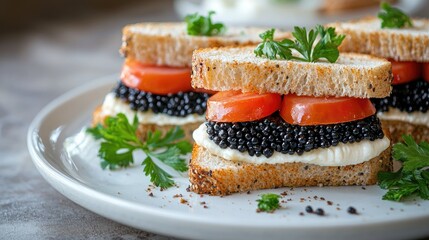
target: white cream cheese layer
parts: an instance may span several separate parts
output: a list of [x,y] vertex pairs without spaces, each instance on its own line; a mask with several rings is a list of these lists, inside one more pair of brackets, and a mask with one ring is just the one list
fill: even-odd
[[410,113],[405,112],[401,112],[401,111],[395,108],[388,108],[390,109],[386,112],[379,112],[377,115],[380,119],[385,120],[395,120],[407,122],[412,123],[418,125],[424,125],[429,127],[429,113],[418,112],[418,111]]
[[385,136],[384,138],[373,141],[365,140],[357,143],[349,144],[340,143],[336,146],[332,146],[324,149],[320,148],[312,150],[301,155],[292,155],[275,152],[271,157],[267,158],[264,156],[257,157],[248,155],[247,152],[241,153],[240,151],[232,149],[223,149],[209,139],[206,130],[207,128],[204,122],[199,128],[194,131],[193,136],[194,139],[197,144],[207,149],[211,153],[227,160],[246,162],[256,164],[269,163],[269,164],[298,162],[318,165],[323,166],[341,166],[358,164],[369,160],[379,155],[390,146],[390,140]]
[[167,114],[154,113],[151,111],[143,112],[139,111],[135,111],[130,108],[128,104],[115,97],[115,93],[110,93],[106,95],[106,96],[102,105],[102,115],[115,116],[119,113],[124,113],[131,123],[136,113],[140,123],[148,124],[167,125],[183,125],[191,123],[201,122],[205,122],[205,115],[191,114],[184,117],[178,117],[166,115]]

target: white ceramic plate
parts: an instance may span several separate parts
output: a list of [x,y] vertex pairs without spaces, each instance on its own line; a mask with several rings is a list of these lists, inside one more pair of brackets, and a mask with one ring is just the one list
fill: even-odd
[[[97,144],[81,130],[90,123],[92,110],[101,103],[105,94],[109,92],[115,83],[116,76],[96,81],[72,91],[55,100],[43,109],[34,120],[29,129],[28,136],[28,147],[35,165],[46,180],[62,194],[78,204],[98,214],[118,222],[147,231],[184,238],[209,239],[348,239],[399,239],[429,236],[429,201],[414,199],[404,203],[399,203],[380,200],[384,192],[378,186],[362,187],[287,188],[258,191],[222,197],[203,196],[185,191],[189,183],[186,177],[175,178],[178,186],[164,191],[151,187],[147,177],[142,172],[142,167],[137,164],[132,168],[115,171],[101,170],[97,156]],[[288,195],[283,197],[282,208],[272,214],[256,212],[257,204],[255,200],[263,193],[281,193],[285,191]],[[324,217],[305,213],[305,208],[308,204],[315,208],[323,208],[326,213]],[[359,214],[355,216],[346,212],[349,206],[355,207]],[[188,203],[181,203],[180,198],[173,196],[180,193]],[[151,191],[154,197],[148,196]]]

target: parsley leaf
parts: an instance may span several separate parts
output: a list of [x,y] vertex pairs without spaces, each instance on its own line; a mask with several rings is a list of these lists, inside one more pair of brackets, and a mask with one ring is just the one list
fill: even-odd
[[119,114],[115,117],[107,117],[105,121],[106,128],[101,124],[99,124],[93,128],[88,128],[87,132],[94,136],[95,139],[101,139],[105,140],[101,143],[98,155],[103,161],[101,165],[103,169],[108,167],[111,170],[115,169],[118,167],[127,167],[133,163],[133,159],[132,154],[133,150],[142,146],[142,144],[135,134],[137,128],[138,122],[137,118],[135,117],[132,124],[128,124],[128,120],[124,114]]
[[429,142],[422,142],[419,144],[416,143],[413,138],[409,135],[403,135],[404,143],[397,143],[393,148],[393,157],[397,160],[403,162],[404,171],[412,171],[415,169],[419,169],[429,165]]
[[141,141],[136,134],[138,126],[138,118],[135,116],[132,124],[129,123],[127,118],[124,114],[120,113],[113,117],[107,117],[104,126],[100,124],[92,128],[88,128],[87,132],[92,135],[97,139],[102,139],[98,153],[98,156],[102,159],[101,166],[103,168],[115,169],[119,167],[127,167],[134,163],[133,155],[133,151],[139,149],[145,153],[146,157],[142,163],[144,167],[144,172],[146,176],[150,176],[151,182],[155,185],[164,188],[171,187],[174,183],[171,176],[157,165],[153,158],[157,159],[167,165],[178,171],[182,172],[187,171],[187,165],[183,155],[191,152],[192,146],[188,141],[181,140],[184,136],[183,130],[178,127],[172,128],[163,136],[161,132],[157,130],[153,132],[148,132],[145,142]]
[[[279,41],[274,40],[274,34],[275,30],[271,29],[259,35],[263,42],[256,47],[254,51],[255,55],[259,57],[264,56],[270,59],[276,59],[295,60],[309,62],[314,62],[321,58],[325,58],[331,63],[336,62],[339,56],[339,52],[338,48],[344,39],[346,35],[337,35],[334,28],[330,27],[328,28],[318,25],[315,29],[311,29],[307,34],[306,28],[302,28],[295,26],[292,34],[295,38],[295,40],[286,39]],[[302,57],[293,56],[292,49],[296,50]],[[316,44],[316,40],[319,36],[319,40]]]
[[382,2],[380,7],[382,8],[378,14],[378,18],[382,19],[381,20],[381,28],[401,28],[405,26],[413,27],[412,19],[403,12],[397,8],[392,7],[389,3],[385,2]]
[[187,31],[188,35],[197,36],[210,36],[219,35],[225,32],[226,29],[223,23],[212,23],[211,16],[216,13],[213,11],[209,11],[207,17],[199,15],[198,13],[192,14],[190,14],[185,17],[185,21],[187,24]]
[[172,180],[172,176],[157,166],[154,162],[151,157],[147,156],[143,162],[141,163],[144,167],[144,172],[146,176],[150,175],[150,181],[156,185],[163,189],[170,187],[174,185],[174,181]]
[[393,146],[393,158],[403,163],[402,168],[396,172],[380,172],[378,175],[379,186],[383,189],[387,189],[388,191],[383,197],[384,200],[402,201],[402,199],[415,194],[426,200],[429,200],[429,144],[426,142],[416,143],[410,135],[403,135],[404,143],[398,143]]
[[275,29],[271,29],[258,35],[264,41],[258,45],[255,49],[254,51],[255,55],[259,57],[264,56],[272,60],[275,59],[291,59],[293,58],[292,53],[288,45],[289,43],[286,39],[280,42],[274,40],[274,35]]
[[260,211],[269,212],[273,212],[277,209],[280,208],[279,200],[281,197],[281,196],[276,194],[270,193],[266,194],[262,194],[261,196],[261,199],[256,200],[258,203],[258,207],[257,211],[260,212]]

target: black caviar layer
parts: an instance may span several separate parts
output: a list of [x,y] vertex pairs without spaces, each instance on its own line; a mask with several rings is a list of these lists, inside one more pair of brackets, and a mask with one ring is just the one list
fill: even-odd
[[143,112],[151,110],[155,113],[161,113],[173,116],[184,117],[190,114],[194,114],[203,115],[205,112],[207,107],[206,102],[210,95],[206,93],[190,92],[180,92],[175,94],[161,95],[154,94],[125,86],[122,82],[120,82],[113,90],[116,95],[116,97],[126,101],[132,110],[138,110]]
[[429,110],[429,83],[421,79],[407,83],[398,85],[394,85],[390,96],[385,98],[379,99],[371,99],[371,100],[378,112],[384,112],[388,111],[389,107],[395,108],[401,111],[410,113],[415,111],[419,111],[425,113]]
[[307,126],[292,125],[285,122],[276,114],[265,119],[251,122],[231,123],[206,122],[209,139],[224,149],[227,148],[236,149],[241,152],[247,152],[251,156],[262,156],[271,157],[275,151],[285,154],[296,154],[300,155],[311,150],[319,148],[325,148],[338,145],[338,143],[352,143],[367,139],[372,141],[384,137],[380,121],[375,115],[373,115],[364,119],[345,123],[325,125]]

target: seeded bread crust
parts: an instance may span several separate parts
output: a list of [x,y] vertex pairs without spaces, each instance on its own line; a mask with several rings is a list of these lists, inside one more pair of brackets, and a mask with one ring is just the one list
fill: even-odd
[[429,62],[429,19],[413,19],[414,24],[414,28],[390,29],[381,29],[381,24],[379,19],[374,17],[369,17],[360,20],[340,23],[333,23],[328,25],[336,28],[337,33],[345,34],[346,36],[340,47],[340,50],[346,52],[351,52],[364,53],[387,58],[391,58],[397,61],[406,61]]
[[271,60],[261,57],[256,57],[254,53],[254,47],[243,47],[239,48],[217,48],[196,50],[193,55],[192,82],[193,87],[219,91],[234,90],[241,90],[245,92],[256,92],[260,93],[269,92],[283,94],[294,93],[299,95],[322,96],[345,96],[363,98],[380,98],[388,96],[391,91],[391,64],[387,60],[366,55],[347,53],[341,54],[337,62],[333,64],[326,62],[319,62],[313,63],[282,60]]
[[428,127],[424,125],[418,125],[407,122],[395,120],[381,120],[382,123],[384,127],[388,128],[391,134],[392,139],[392,143],[403,142],[402,137],[402,135],[407,134],[408,134],[412,135],[416,142],[424,141],[428,141],[429,143],[429,127]]
[[[136,133],[141,140],[144,141],[146,137],[148,132],[150,131],[152,132],[156,130],[160,130],[162,134],[165,134],[170,129],[175,127],[177,125],[162,125],[162,126],[154,124],[139,124],[138,128]],[[197,128],[203,123],[201,122],[197,122],[195,123],[191,123],[179,126],[184,130],[185,135],[184,140],[186,140],[192,143],[194,142],[192,135],[193,131]],[[98,106],[94,111],[93,113],[92,124],[94,126],[100,123],[104,125],[104,121],[107,116],[102,114],[101,107],[102,106]]]
[[[267,30],[264,28],[240,28],[228,27],[225,35],[219,36],[189,36],[186,32],[186,25],[183,23],[141,23],[126,26],[123,30],[122,47],[120,51],[124,57],[136,59],[144,63],[160,65],[183,67],[191,66],[192,53],[195,49],[211,47],[254,45],[261,41],[259,34]],[[289,33],[276,30],[276,38],[281,39],[292,36]]]
[[255,190],[285,187],[332,186],[359,185],[371,185],[376,184],[378,171],[392,171],[391,151],[391,147],[382,152],[379,156],[360,164],[337,167],[321,166],[311,164],[297,163],[269,164],[263,164],[259,165],[241,162],[237,162],[229,161],[212,154],[204,148],[194,143],[191,161],[189,167],[190,189],[194,192],[199,194],[220,195],[227,195],[238,192],[243,192]]

